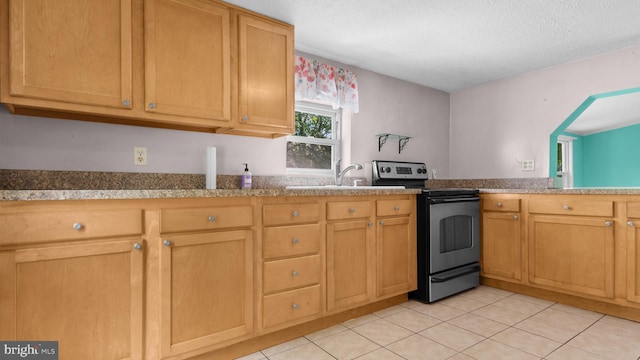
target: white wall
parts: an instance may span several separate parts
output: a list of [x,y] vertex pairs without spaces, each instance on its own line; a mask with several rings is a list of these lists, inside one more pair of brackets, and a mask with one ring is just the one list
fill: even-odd
[[[450,178],[498,178],[547,177],[549,173],[549,135],[590,95],[640,86],[640,45],[606,54],[548,68],[511,78],[482,85],[451,94],[451,167]],[[534,159],[536,167],[534,171],[521,171],[517,160]]]
[[[207,146],[217,146],[218,173],[231,175],[243,172],[242,163],[248,162],[254,175],[285,175],[285,139],[270,139],[180,131],[12,115],[4,107],[0,107],[0,169],[139,172],[184,173],[205,174],[205,150]],[[345,130],[353,136],[345,142],[351,146],[347,161],[363,163],[365,169],[351,175],[370,177],[370,161],[376,159],[412,161],[426,161],[430,167],[433,163],[444,178],[448,174],[449,124],[449,94],[353,67],[349,67],[330,60],[326,62],[358,73],[360,96],[360,113],[352,115],[350,129]],[[401,155],[397,154],[397,143],[388,143],[379,153],[374,135],[381,132],[393,132],[414,136]],[[148,147],[148,166],[133,166],[133,146]]]

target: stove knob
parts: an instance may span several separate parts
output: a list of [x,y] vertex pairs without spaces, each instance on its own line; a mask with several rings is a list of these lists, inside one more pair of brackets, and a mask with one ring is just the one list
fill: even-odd
[[384,167],[380,167],[380,172],[383,173],[385,172]]
[[390,167],[386,167],[385,170],[388,174],[389,173],[391,172],[391,168]]

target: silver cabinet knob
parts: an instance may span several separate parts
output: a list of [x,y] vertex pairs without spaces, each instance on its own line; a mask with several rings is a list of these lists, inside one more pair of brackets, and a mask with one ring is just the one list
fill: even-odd
[[634,222],[630,221],[628,221],[627,224],[629,227],[633,227],[634,226]]
[[293,240],[292,238],[292,242],[293,244],[297,244],[299,243],[299,239],[298,238],[294,238]]
[[605,221],[605,226],[609,227],[612,226],[612,222],[610,221]]
[[247,122],[248,120],[248,116],[244,115],[246,116],[242,116],[241,120],[244,122]]
[[124,106],[129,107],[130,105],[130,101],[128,100],[123,100],[123,102],[122,102]]
[[212,215],[208,217],[208,221],[210,222],[214,222],[216,219],[216,217]]
[[399,211],[400,209],[400,207],[399,206],[395,206],[394,209],[395,211]]
[[564,205],[564,207],[562,207],[566,210],[569,210],[570,208],[570,206],[568,205]]
[[171,241],[169,240],[164,240],[163,243],[164,246],[169,246],[171,245]]
[[77,231],[78,231],[84,228],[83,224],[79,223],[74,223],[73,225],[73,229]]
[[149,106],[148,104],[149,109],[155,109],[156,106],[155,103],[151,102],[153,103],[149,103]]
[[293,211],[292,215],[293,217],[297,217],[299,216],[299,212],[297,211]]
[[299,306],[297,303],[293,303],[292,306],[293,309],[296,310],[300,307]]
[[133,246],[134,249],[136,250],[140,250],[142,247],[143,246],[139,243],[135,243]]
[[384,221],[382,221],[384,220],[380,221],[380,225],[384,225]]
[[293,277],[297,277],[299,274],[297,271],[293,271],[292,274]]
[[349,211],[351,213],[355,213],[356,209],[355,211],[355,208],[350,208]]
[[513,218],[514,220],[518,220],[519,216],[518,218],[518,215],[514,215]]
[[370,227],[373,226],[373,222],[368,222],[368,224],[366,224]]
[[503,205],[501,202],[498,202],[497,205],[497,207],[501,208]]

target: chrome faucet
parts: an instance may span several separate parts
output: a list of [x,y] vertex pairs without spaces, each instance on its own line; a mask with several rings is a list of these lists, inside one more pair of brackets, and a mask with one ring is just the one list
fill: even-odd
[[363,168],[364,167],[360,164],[355,163],[347,166],[344,170],[340,171],[341,163],[341,159],[340,159],[336,162],[335,179],[335,185],[340,186],[342,186],[342,183],[344,175],[348,172],[352,170],[359,170]]

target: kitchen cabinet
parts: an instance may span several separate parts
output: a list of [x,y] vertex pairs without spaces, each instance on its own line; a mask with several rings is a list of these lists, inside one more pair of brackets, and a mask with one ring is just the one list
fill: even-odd
[[41,1],[13,0],[8,3],[9,19],[2,19],[10,23],[10,37],[7,50],[10,61],[8,72],[8,89],[4,88],[2,102],[9,102],[8,95],[22,99],[19,103],[30,104],[29,99],[54,100],[58,108],[73,110],[77,108],[74,104],[94,105],[104,107],[127,109],[132,107],[132,55],[131,0],[107,0],[95,2]]
[[377,297],[385,297],[405,293],[417,289],[417,255],[416,228],[415,209],[415,200],[404,196],[391,200],[376,200],[376,207],[377,220],[376,229],[377,265]]
[[324,281],[323,270],[323,251],[322,233],[320,225],[320,202],[316,199],[281,198],[273,200],[265,200],[262,209],[263,228],[262,232],[261,275],[261,302],[262,310],[259,322],[262,331],[269,332],[316,318],[322,315],[322,294]]
[[93,209],[85,203],[76,204],[85,211],[78,211],[57,202],[53,204],[9,207],[0,212],[0,338],[7,340],[55,340],[59,342],[59,357],[68,359],[142,359],[143,337],[143,267],[145,242],[142,237],[142,211],[138,209]]
[[528,240],[529,264],[528,269],[530,282],[539,286],[549,287],[561,292],[570,292],[612,299],[614,295],[614,264],[615,252],[613,208],[613,202],[605,200],[592,200],[587,197],[580,198],[567,196],[559,197],[538,197],[529,201]]
[[230,46],[230,11],[224,6],[211,2],[204,2],[193,0],[146,0],[144,4],[145,88],[145,111],[158,114],[166,114],[223,121],[228,123],[211,122],[217,126],[229,126],[231,97],[230,80],[230,63],[231,59]]
[[294,125],[294,73],[293,68],[294,56],[293,27],[274,22],[269,19],[246,13],[239,13],[236,18],[237,24],[237,72],[238,86],[237,121],[228,133],[237,134],[251,134],[268,137],[275,137],[292,134]]
[[165,128],[267,137],[276,137],[291,134],[294,125],[293,54],[293,26],[259,15],[220,1],[178,0],[110,0],[91,2],[0,0],[0,99],[12,113],[20,114]]
[[160,348],[162,356],[170,356],[227,343],[232,340],[250,337],[253,331],[253,234],[250,228],[253,224],[252,207],[248,205],[220,205],[202,201],[192,207],[162,209],[159,238],[152,239],[152,246],[159,246],[160,276]]
[[326,237],[327,245],[327,311],[345,310],[372,301],[375,296],[375,289],[376,259],[374,215],[375,213],[374,202],[370,200],[362,200],[355,197],[327,202],[327,232]]
[[627,257],[627,300],[636,303],[640,303],[640,202],[636,201],[627,203]]
[[482,276],[518,282],[522,280],[522,230],[521,200],[513,195],[488,195],[482,197],[482,225],[481,262]]

